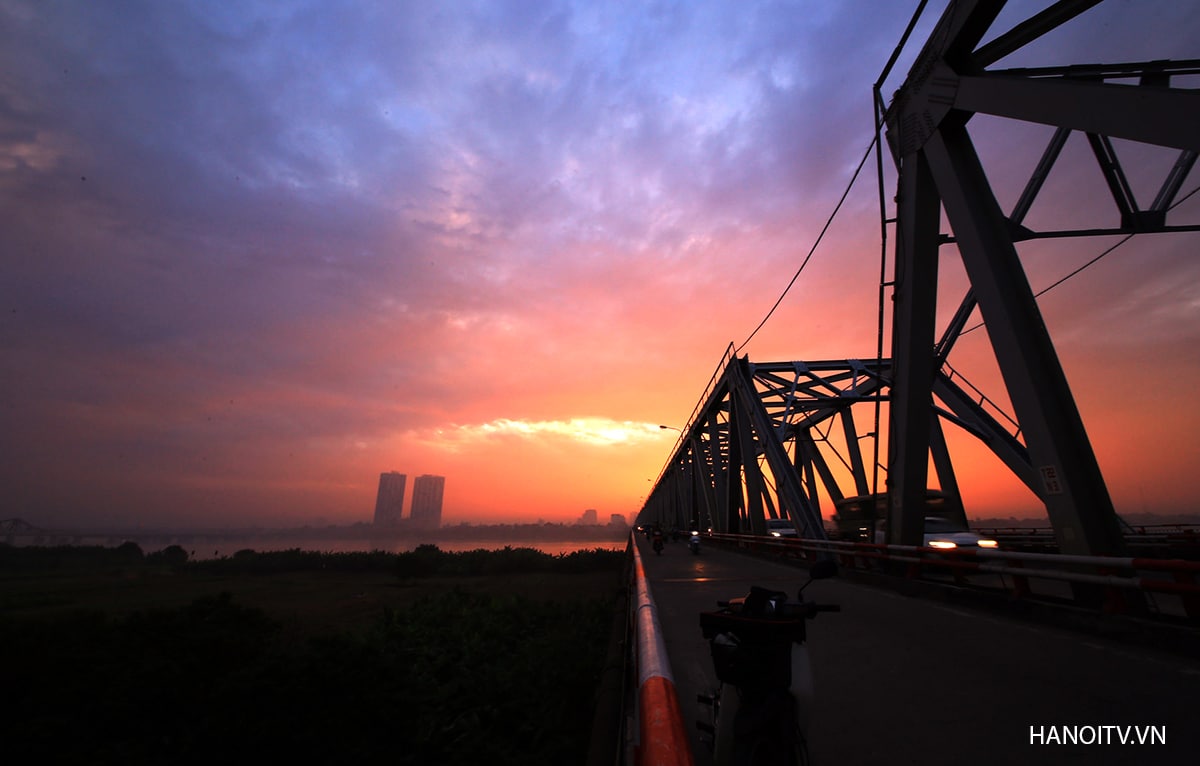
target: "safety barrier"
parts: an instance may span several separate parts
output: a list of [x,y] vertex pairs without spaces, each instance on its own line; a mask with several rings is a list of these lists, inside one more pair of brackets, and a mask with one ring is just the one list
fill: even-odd
[[[1181,558],[1185,560],[1195,558],[1200,550],[1200,525],[1176,523],[1130,526],[1123,535],[1127,549],[1134,555],[1150,558]],[[1049,527],[984,527],[975,529],[980,534],[997,540],[1004,549],[1028,552],[1045,552],[1052,553],[1057,550],[1057,539],[1053,529]]]
[[1121,596],[1123,591],[1135,591],[1145,595],[1152,613],[1200,622],[1200,562],[1176,559],[1068,555],[967,548],[944,550],[914,546],[714,534],[711,539],[738,547],[812,559],[822,552],[834,552],[843,567],[861,570],[902,570],[904,578],[914,579],[930,574],[950,576],[957,583],[1006,592],[1014,600],[1044,597],[1059,600],[1074,597],[1070,589],[1047,587],[1045,583],[1099,586],[1107,593],[1102,605],[1104,612],[1119,613],[1128,610],[1129,601]]
[[636,761],[640,766],[692,766],[693,758],[685,725],[664,644],[656,609],[644,571],[636,541],[633,545],[634,562],[636,653],[638,676],[638,694],[637,699],[639,728]]

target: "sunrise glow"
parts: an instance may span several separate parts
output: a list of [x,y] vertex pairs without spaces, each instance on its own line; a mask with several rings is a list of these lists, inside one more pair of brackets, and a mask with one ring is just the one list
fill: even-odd
[[[640,508],[728,343],[746,340],[803,262],[873,135],[871,86],[909,19],[908,3],[686,3],[661,14],[638,4],[521,3],[465,7],[245,3],[114,10],[104,3],[0,3],[0,259],[2,515],[52,525],[348,524],[370,520],[380,472],[445,475],[445,523],[577,518],[585,508],[628,517]],[[1188,395],[1200,361],[1200,272],[1194,233],[1141,238],[1040,300],[1119,511],[1191,511],[1190,477],[1200,465],[1200,409]],[[760,360],[874,358],[878,341],[880,230],[874,171],[864,174],[786,299],[742,352]],[[1187,3],[1103,4],[1055,43],[1064,51],[1085,44],[1098,61],[1190,54],[1200,19]],[[1036,515],[1035,500],[980,446],[951,434],[969,514]],[[1078,135],[1030,220],[1085,215],[1087,205],[1111,204],[1100,181],[1067,161],[1089,151]],[[1043,146],[997,125],[980,149],[1009,205]],[[1054,282],[1110,242],[1036,243],[1028,266],[1036,288]],[[980,329],[955,349],[957,367],[1001,406],[1008,402]],[[953,248],[944,249],[945,315],[953,311],[962,275]],[[1147,51],[1104,48],[1104,31],[1136,27]],[[1198,218],[1200,195],[1180,209]],[[1139,200],[1155,194],[1133,177]]]

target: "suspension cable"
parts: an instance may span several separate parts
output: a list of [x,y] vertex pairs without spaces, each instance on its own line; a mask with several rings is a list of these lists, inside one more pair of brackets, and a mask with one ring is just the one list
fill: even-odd
[[755,336],[767,322],[788,294],[821,243],[826,233],[832,224],[854,185],[862,169],[871,155],[878,138],[877,131],[866,149],[846,187],[841,196],[806,256],[789,282],[771,308],[745,340],[733,350],[735,355],[743,349]]

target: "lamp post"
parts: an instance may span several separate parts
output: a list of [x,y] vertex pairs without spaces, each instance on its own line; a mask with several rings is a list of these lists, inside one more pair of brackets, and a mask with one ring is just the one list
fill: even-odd
[[673,430],[677,432],[682,433],[681,429],[666,425],[661,425],[657,426],[661,429],[669,430]]

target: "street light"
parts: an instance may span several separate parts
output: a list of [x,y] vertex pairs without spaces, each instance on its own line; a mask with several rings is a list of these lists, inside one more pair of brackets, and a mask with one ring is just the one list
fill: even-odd
[[657,426],[661,429],[667,429],[676,431],[682,433],[681,429],[666,425],[661,425]]

